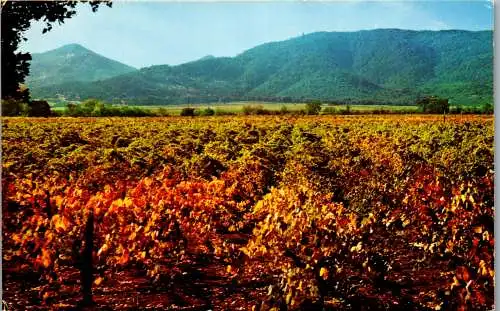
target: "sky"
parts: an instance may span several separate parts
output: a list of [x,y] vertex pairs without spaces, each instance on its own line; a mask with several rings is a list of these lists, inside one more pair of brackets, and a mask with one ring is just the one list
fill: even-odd
[[382,28],[394,28],[418,30],[441,30],[446,29],[493,30],[493,2],[484,0],[464,1],[313,1],[307,0],[297,1],[237,2],[223,1],[213,2],[119,1],[114,0],[112,9],[102,5],[96,13],[92,13],[89,5],[79,5],[75,16],[67,20],[61,25],[55,24],[50,32],[42,34],[42,22],[34,23],[26,33],[27,41],[21,45],[21,50],[33,53],[45,52],[67,44],[78,43],[95,52],[137,68],[162,64],[175,65],[195,60],[208,55],[219,56],[235,56],[250,48],[267,42],[278,41],[318,31],[352,31]]

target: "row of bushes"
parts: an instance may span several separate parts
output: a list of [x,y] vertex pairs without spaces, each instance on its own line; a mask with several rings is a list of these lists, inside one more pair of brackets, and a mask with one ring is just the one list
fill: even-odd
[[87,100],[80,104],[68,104],[65,110],[61,111],[53,111],[47,101],[39,100],[34,100],[26,102],[10,99],[1,101],[2,116],[48,117],[52,116],[97,117],[105,116],[109,117],[114,116],[127,116],[131,117],[152,116],[168,115],[164,109],[154,112],[150,110],[133,107],[115,107],[93,99]]
[[2,116],[50,116],[54,115],[50,108],[49,104],[45,101],[31,101],[25,102],[13,99],[2,99],[1,104],[1,108]]
[[119,116],[130,117],[134,117],[155,116],[156,114],[149,110],[139,108],[135,107],[127,107],[129,106],[118,107],[106,104],[98,100],[94,99],[90,99],[85,101],[80,104],[68,104],[66,108],[62,113],[62,115],[67,116],[71,116],[76,117],[81,116],[104,117]]
[[187,108],[183,108],[180,113],[181,116],[212,116],[217,115],[215,116],[228,115],[236,115],[236,113],[234,112],[217,109],[213,109],[209,107],[208,107],[204,109],[197,109],[189,107]]
[[454,114],[493,114],[494,112],[494,108],[493,104],[489,103],[487,103],[480,107],[472,106],[474,107],[464,106],[466,107],[458,106],[454,107],[450,109],[449,113]]
[[[242,107],[241,113],[245,115],[331,115],[349,115],[372,114],[376,115],[383,114],[405,114],[428,113],[438,113],[433,111],[429,111],[423,112],[422,110],[410,109],[386,109],[382,108],[376,109],[368,109],[352,110],[350,105],[343,107],[344,108],[331,106],[323,107],[319,104],[313,103],[308,103],[303,110],[289,110],[287,106],[281,106],[279,110],[272,110],[266,109],[261,105],[246,105]],[[181,116],[201,116],[224,115],[234,115],[238,113],[209,108],[201,110],[193,108],[184,108],[181,112]],[[481,107],[453,107],[446,112],[449,114],[493,114],[493,106],[489,104]]]
[[[65,110],[61,111],[51,111],[50,107],[46,101],[32,101],[25,103],[9,100],[2,100],[2,116],[41,116],[45,117],[52,116],[95,117],[110,117],[114,116],[133,117],[160,116],[169,116],[168,109],[162,108],[155,110],[124,106],[120,107],[110,105],[94,99],[90,99],[78,104],[68,104]],[[300,110],[291,110],[285,105],[281,106],[279,110],[273,110],[265,109],[263,105],[244,105],[240,112],[229,111],[207,107],[208,108],[198,109],[190,107],[181,109],[180,116],[207,116],[234,115],[238,114],[249,115],[339,115],[366,114],[399,114],[422,113],[422,110],[416,110],[400,109],[396,110],[386,109],[376,109],[354,110],[348,105],[343,108],[332,106],[322,107],[321,101],[313,101],[306,104],[304,109]],[[486,104],[481,107],[460,107],[460,106],[449,108],[447,112],[451,114],[492,114],[494,109],[492,104]],[[425,113],[432,113],[429,110]]]
[[[214,109],[208,107],[204,109],[186,108],[182,108],[180,115],[183,116],[202,116],[225,115],[235,115],[239,114],[248,115],[283,115],[287,114],[302,115],[310,114],[309,115],[319,114],[319,111],[313,109],[307,108],[303,110],[296,110],[292,111],[287,108],[287,106],[281,106],[279,110],[275,110],[265,109],[263,105],[244,105],[240,112],[228,111],[224,110]],[[320,106],[319,110],[322,108]]]

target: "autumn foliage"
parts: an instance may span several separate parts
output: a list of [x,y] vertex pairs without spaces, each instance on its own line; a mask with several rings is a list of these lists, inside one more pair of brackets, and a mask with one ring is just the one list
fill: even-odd
[[[487,310],[493,306],[494,276],[493,118],[472,116],[443,119],[437,116],[331,117],[236,117],[121,119],[2,119],[2,192],[4,273],[36,274],[37,299],[25,300],[25,307],[35,303],[57,308],[62,298],[72,294],[77,301],[85,279],[68,286],[71,273],[84,276],[88,266],[93,292],[112,283],[125,271],[132,271],[149,282],[149,287],[166,293],[175,291],[176,280],[187,275],[183,282],[190,282],[195,269],[202,274],[216,269],[219,280],[226,280],[250,299],[232,300],[232,307],[222,306],[222,300],[211,301],[213,309],[299,310]],[[4,291],[6,299],[24,294]],[[22,281],[9,278],[10,284]]]

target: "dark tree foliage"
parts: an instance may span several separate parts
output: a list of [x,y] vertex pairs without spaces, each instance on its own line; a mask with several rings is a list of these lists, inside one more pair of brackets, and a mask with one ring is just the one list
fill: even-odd
[[310,115],[318,115],[321,110],[321,101],[315,100],[306,104],[306,113]]
[[21,106],[18,101],[12,100],[2,100],[1,105],[1,112],[2,116],[16,116],[20,114],[21,112]]
[[111,7],[111,1],[14,1],[8,0],[2,1],[1,14],[1,50],[2,72],[1,76],[2,82],[2,99],[18,99],[24,101],[29,100],[29,90],[19,90],[19,85],[25,81],[25,77],[29,74],[29,61],[32,59],[30,53],[22,53],[17,50],[21,41],[26,41],[24,33],[30,26],[33,21],[42,21],[46,23],[43,33],[51,30],[53,23],[63,24],[65,19],[70,18],[76,14],[75,6],[80,2],[88,2],[95,13],[102,2]]
[[180,115],[183,116],[194,116],[195,114],[195,109],[193,108],[183,108],[181,111]]
[[424,113],[448,113],[449,111],[449,104],[448,99],[445,99],[433,96],[426,96],[428,97],[419,98],[416,103],[416,105],[420,107]]
[[48,117],[52,115],[51,109],[47,101],[41,100],[37,100],[39,101],[33,100],[35,101],[31,101],[28,103],[29,111],[29,116],[44,117]]

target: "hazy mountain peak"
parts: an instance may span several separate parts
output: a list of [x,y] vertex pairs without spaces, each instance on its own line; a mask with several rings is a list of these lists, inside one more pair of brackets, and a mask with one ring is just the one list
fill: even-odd
[[108,58],[94,52],[77,43],[73,43],[42,53],[33,53],[30,69],[30,74],[26,79],[29,87],[41,87],[61,83],[74,81],[83,82],[88,82],[106,79],[123,74],[135,71],[137,70],[130,66]]
[[84,52],[89,53],[87,52],[95,53],[81,45],[76,43],[73,43],[71,44],[64,45],[55,49],[51,50],[41,53],[33,53],[36,54],[57,53],[73,53]]
[[217,58],[215,56],[208,54],[210,55],[206,55],[200,58],[199,60],[204,60]]

